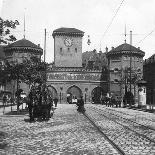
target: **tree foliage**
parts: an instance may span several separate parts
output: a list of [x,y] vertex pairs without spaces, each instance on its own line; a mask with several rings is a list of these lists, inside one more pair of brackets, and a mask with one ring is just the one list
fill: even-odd
[[43,62],[38,58],[34,57],[29,58],[31,59],[26,59],[21,63],[14,62],[14,63],[5,62],[5,65],[1,65],[0,70],[0,83],[3,84],[4,84],[12,80],[18,80],[19,83],[25,83],[29,85],[34,85],[36,83],[41,83],[45,82],[46,74],[47,63]]
[[23,71],[23,81],[28,84],[31,85],[37,83],[41,83],[45,82],[46,74],[47,63],[41,61],[39,58],[35,57],[31,57],[30,59],[25,59],[23,63],[24,63],[25,69]]
[[15,29],[18,24],[19,26],[19,23],[16,19],[15,21],[9,20],[3,20],[0,16],[0,43],[2,43],[6,44],[10,42],[16,41],[16,40],[15,36],[11,34],[11,29]]
[[4,66],[0,68],[0,74],[2,75],[0,79],[0,82],[3,83],[10,82],[8,81],[14,80],[18,80],[19,83],[23,82],[24,83],[31,85],[37,83],[43,83],[46,79],[45,80],[46,73],[46,69],[47,65],[46,63],[41,61],[40,59],[35,57],[31,57],[30,59],[24,59],[23,62],[19,63],[15,62],[13,63],[5,62],[5,64]]

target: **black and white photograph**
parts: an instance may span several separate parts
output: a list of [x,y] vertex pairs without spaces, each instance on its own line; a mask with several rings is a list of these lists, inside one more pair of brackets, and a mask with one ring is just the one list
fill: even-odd
[[3,155],[155,155],[155,0],[0,0],[0,154]]

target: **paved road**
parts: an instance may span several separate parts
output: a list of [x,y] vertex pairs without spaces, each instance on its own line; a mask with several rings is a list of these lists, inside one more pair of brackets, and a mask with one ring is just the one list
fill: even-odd
[[[143,126],[140,125],[139,122],[144,122],[144,118],[147,119],[147,115],[145,112],[145,115],[141,116],[142,113],[144,114],[144,112],[139,112],[139,111],[135,114],[135,111],[131,110],[129,114],[123,112],[127,111],[122,108],[111,108],[99,105],[100,106],[92,105],[86,105],[86,113],[94,120],[96,125],[101,128],[102,131],[117,145],[126,153],[124,154],[143,155],[155,155],[155,143],[154,139],[155,135],[155,123],[153,119],[148,121],[152,122],[149,126],[153,129],[147,129],[148,125],[146,124],[142,124]],[[135,115],[139,117],[137,118],[133,120],[133,118],[135,118]],[[154,115],[155,114],[152,114],[152,119]]]
[[43,155],[48,154],[53,155],[57,154],[68,155],[80,155],[84,154],[95,155],[93,154],[117,155],[117,152],[105,138],[101,136],[98,132],[84,116],[76,111],[76,105],[71,105],[61,104],[63,105],[58,105],[58,107],[55,111],[53,118],[46,122],[40,122],[30,123],[26,121],[28,119],[28,115],[0,115],[0,126],[6,134],[0,139],[4,138],[1,145],[0,154],[11,154],[9,155],[15,154],[32,155],[30,154]]
[[[53,155],[57,154],[66,155],[82,155],[86,154],[91,155],[117,155],[117,152],[111,145],[92,125],[84,116],[76,111],[76,105],[59,104],[57,109],[56,109],[53,117],[49,121],[29,123],[28,120],[28,114],[14,115],[3,115],[2,109],[0,109],[0,154],[9,155],[29,155],[33,154],[40,155],[44,155],[48,154]],[[123,116],[128,113],[132,118],[138,117],[140,121],[149,120],[154,122],[154,114],[149,114],[139,111],[129,110],[122,108],[113,108],[107,107],[100,105],[95,106],[97,107],[102,110],[102,109],[106,110],[111,109],[120,112]],[[146,152],[142,152],[143,146],[143,142],[148,143],[141,139],[134,141],[134,136],[131,138],[132,135],[127,136],[133,140],[134,147],[137,149],[137,152],[130,151],[126,154],[138,155],[151,155],[147,153],[149,148],[148,146]],[[106,125],[107,131],[109,128],[121,132],[121,127],[116,126],[115,124],[111,122],[112,125],[108,124],[108,121],[103,119],[100,117],[96,117],[96,122],[102,125]],[[91,114],[95,117],[94,112],[88,109],[95,105],[87,104],[86,107],[87,113]],[[149,143],[151,150],[152,148],[151,154],[155,153],[155,147],[150,143]],[[6,113],[10,111],[10,106],[5,109]],[[126,142],[126,146],[124,146],[124,149],[130,145]],[[153,122],[151,126],[155,127]],[[114,136],[118,137],[116,132]],[[16,109],[16,106],[12,108]]]

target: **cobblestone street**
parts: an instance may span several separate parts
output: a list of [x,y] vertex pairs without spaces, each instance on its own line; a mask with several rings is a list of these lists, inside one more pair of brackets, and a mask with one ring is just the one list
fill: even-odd
[[9,155],[16,154],[37,154],[35,155],[42,154],[73,154],[77,155],[82,154],[99,154],[112,155],[119,154],[113,148],[94,128],[85,117],[81,114],[77,113],[75,105],[67,105],[63,104],[58,106],[53,117],[49,121],[45,122],[38,122],[30,123],[26,121],[28,119],[28,115],[0,115],[0,126],[2,131],[5,132],[5,138],[2,140],[1,138],[1,147],[2,143],[6,145],[0,149],[0,154],[5,154]]
[[[29,119],[28,114],[16,115],[6,115],[8,114],[3,115],[1,108],[0,111],[0,154],[9,155],[17,154],[18,155],[29,155],[33,154],[40,155],[48,154],[77,155],[89,154],[90,155],[98,154],[109,155],[118,155],[117,151],[113,147],[94,127],[83,115],[77,112],[75,105],[59,104],[57,109],[56,109],[53,117],[49,121],[45,121],[41,122],[37,121],[29,124],[28,119]],[[147,117],[153,121],[154,114],[149,114],[139,111],[129,110],[122,108],[114,108],[106,107],[101,105],[95,106],[97,105],[91,105],[87,104],[86,107],[87,113],[93,114],[89,108],[94,106],[100,109],[108,109],[116,110],[124,115],[123,112],[130,114],[133,118],[136,115],[144,121]],[[140,152],[143,147],[139,141],[134,143],[139,155],[144,154],[148,155],[148,151]],[[96,117],[101,124],[108,126],[108,122],[105,124],[101,117],[99,118]],[[128,154],[135,154],[130,150]],[[155,149],[151,143],[150,148]],[[121,127],[116,130],[121,132]],[[113,125],[113,132],[115,129],[115,125]],[[153,122],[151,127],[155,127]],[[125,143],[128,147],[130,144]],[[155,153],[155,150],[150,151]]]

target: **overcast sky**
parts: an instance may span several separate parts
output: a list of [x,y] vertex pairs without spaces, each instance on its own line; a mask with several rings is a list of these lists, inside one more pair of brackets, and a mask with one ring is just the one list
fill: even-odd
[[[73,27],[81,30],[85,32],[85,36],[83,38],[83,52],[87,50],[97,49],[97,52],[101,48],[104,53],[106,45],[110,50],[112,46],[116,47],[124,43],[125,37],[124,35],[125,31],[125,24],[126,28],[127,35],[126,37],[127,43],[130,43],[130,35],[129,37],[130,30],[133,32],[132,43],[135,47],[140,47],[147,55],[143,58],[147,58],[155,53],[155,0],[92,0],[0,0],[0,9],[1,17],[8,19],[17,20],[21,23],[17,28],[13,33],[14,33],[18,40],[23,38],[24,20],[24,13],[25,11],[26,23],[26,39],[30,40],[36,44],[41,44],[42,49],[44,46],[44,29],[47,28],[47,54],[46,61],[50,62],[53,61],[54,51],[54,41],[52,37],[52,32],[56,29],[62,27]],[[87,44],[87,36],[90,35],[91,44],[89,47]],[[120,6],[119,12],[117,11]],[[121,6],[119,5],[123,2]],[[110,26],[108,29],[108,24]]]

